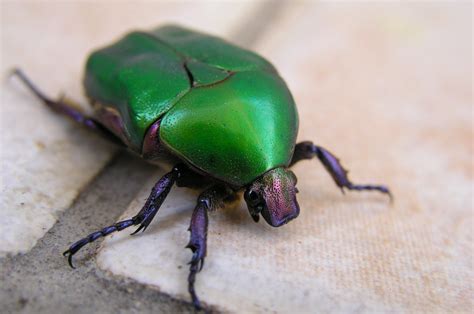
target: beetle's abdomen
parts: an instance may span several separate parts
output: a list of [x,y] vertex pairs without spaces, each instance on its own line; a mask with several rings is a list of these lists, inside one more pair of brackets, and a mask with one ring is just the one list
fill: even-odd
[[88,59],[86,68],[85,85],[86,92],[91,99],[117,111],[121,119],[124,134],[116,134],[122,138],[127,138],[130,146],[136,150],[140,150],[142,141],[148,127],[160,116],[164,113],[184,94],[191,88],[188,76],[184,67],[182,58],[166,44],[158,40],[149,34],[140,32],[134,32],[127,35],[115,44],[95,52]]
[[234,71],[263,70],[277,73],[270,63],[256,54],[231,44],[219,38],[176,26],[165,26],[149,32],[132,32],[114,44],[94,52],[87,61],[84,85],[88,96],[95,103],[99,104],[96,118],[133,149],[139,152],[148,127],[165,113],[187,92],[192,88],[216,83],[226,78]]
[[286,166],[290,161],[296,138],[298,123],[296,110],[292,97],[285,84],[278,75],[265,71],[245,71],[235,73],[225,80],[213,85],[195,88],[182,97],[177,103],[164,117],[161,123],[160,138],[169,149],[196,167],[217,178],[237,186],[245,185],[269,170],[279,166]]

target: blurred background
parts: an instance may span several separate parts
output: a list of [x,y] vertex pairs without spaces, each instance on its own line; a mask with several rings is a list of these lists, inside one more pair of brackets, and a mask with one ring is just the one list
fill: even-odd
[[264,56],[274,64],[294,95],[300,117],[298,141],[311,140],[337,154],[355,183],[383,183],[391,187],[396,201],[391,205],[385,197],[374,193],[341,193],[318,161],[301,162],[293,169],[298,178],[300,217],[278,230],[253,222],[242,204],[211,214],[206,265],[198,277],[196,287],[203,302],[218,312],[299,312],[473,312],[473,152],[472,3],[456,1],[382,2],[250,1],[0,1],[1,70],[1,149],[0,303],[4,312],[45,313],[125,312],[132,313],[192,311],[185,285],[191,251],[183,249],[188,239],[187,229],[197,193],[176,188],[147,232],[131,238],[128,231],[83,249],[76,259],[77,270],[70,270],[61,254],[70,243],[92,231],[138,212],[153,183],[163,172],[135,158],[88,132],[46,110],[16,79],[7,79],[10,68],[20,66],[43,91],[52,96],[64,94],[89,109],[82,87],[83,67],[88,53],[115,40],[132,29],[146,30],[167,23],[176,23],[225,38]]

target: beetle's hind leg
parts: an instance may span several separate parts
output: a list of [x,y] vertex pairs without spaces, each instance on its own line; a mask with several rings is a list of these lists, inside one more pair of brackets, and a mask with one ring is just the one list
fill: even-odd
[[183,165],[177,165],[168,173],[163,176],[154,186],[145,204],[138,214],[130,219],[118,222],[112,225],[92,233],[80,240],[72,244],[63,254],[63,255],[68,257],[68,262],[73,269],[72,258],[75,253],[76,253],[87,244],[93,242],[99,238],[104,237],[114,232],[123,230],[131,226],[140,225],[132,234],[134,234],[140,231],[145,231],[148,226],[158,211],[168,194],[171,188],[183,172],[190,171]]
[[339,159],[323,147],[315,145],[311,141],[306,141],[297,144],[294,153],[290,166],[303,159],[311,159],[316,156],[322,163],[327,171],[328,171],[338,187],[340,187],[342,192],[344,193],[344,188],[351,190],[375,190],[388,195],[392,201],[392,195],[388,187],[381,185],[367,185],[353,184],[349,179],[347,175],[348,171],[341,166]]
[[62,98],[56,101],[46,96],[36,85],[32,83],[30,79],[26,76],[22,70],[16,68],[11,72],[12,76],[16,76],[29,88],[31,92],[45,104],[49,108],[58,113],[66,116],[84,126],[95,131],[106,138],[118,144],[123,144],[121,140],[95,120],[85,115],[80,109],[75,108],[79,106],[73,104],[69,101],[66,101]]
[[197,204],[193,212],[189,228],[190,234],[190,241],[186,247],[192,249],[193,255],[190,263],[190,272],[188,278],[188,290],[191,296],[193,304],[196,309],[201,309],[201,305],[195,291],[194,285],[197,273],[201,270],[204,264],[204,260],[206,255],[207,243],[208,212],[219,208],[223,206],[225,201],[234,193],[231,189],[221,185],[215,185],[205,191],[199,196]]

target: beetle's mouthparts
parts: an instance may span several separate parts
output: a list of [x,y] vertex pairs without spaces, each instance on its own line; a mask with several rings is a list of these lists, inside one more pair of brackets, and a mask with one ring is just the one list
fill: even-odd
[[270,225],[274,227],[279,227],[287,223],[298,216],[300,211],[299,205],[295,197],[292,202],[286,203],[282,203],[278,205],[280,206],[270,208],[266,207],[261,213],[266,222]]

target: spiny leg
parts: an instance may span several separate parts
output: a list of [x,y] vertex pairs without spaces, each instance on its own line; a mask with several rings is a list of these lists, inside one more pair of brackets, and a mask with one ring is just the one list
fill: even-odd
[[48,97],[42,92],[39,89],[36,85],[32,83],[30,79],[24,74],[22,70],[18,69],[15,69],[11,72],[13,76],[17,76],[30,90],[34,95],[38,98],[48,107],[54,111],[58,113],[66,116],[90,129],[94,130],[103,136],[117,144],[123,144],[122,141],[113,134],[99,123],[92,118],[87,116],[79,109],[75,106],[61,98],[56,101]]
[[156,183],[147,199],[145,204],[138,214],[130,219],[118,222],[113,225],[104,228],[98,231],[92,233],[80,240],[72,244],[63,254],[64,256],[68,256],[69,265],[73,268],[72,259],[73,255],[77,253],[82,247],[89,243],[93,242],[99,238],[104,237],[114,232],[123,230],[131,226],[140,225],[135,232],[131,234],[135,234],[141,230],[145,231],[156,214],[167,196],[171,188],[182,173],[190,170],[183,165],[177,165],[170,172],[166,174]]
[[200,309],[202,308],[199,300],[196,294],[194,286],[196,275],[203,267],[206,254],[208,221],[208,212],[219,208],[224,205],[224,200],[234,192],[228,188],[221,185],[216,185],[203,192],[198,198],[198,202],[193,212],[189,229],[190,233],[190,241],[186,247],[192,249],[193,255],[190,263],[190,272],[188,278],[188,290],[192,298],[192,302],[196,309]]
[[315,145],[311,141],[307,141],[296,144],[294,154],[290,166],[294,165],[297,162],[304,159],[311,159],[316,156],[323,164],[326,169],[334,180],[338,187],[340,187],[342,192],[344,193],[343,187],[349,190],[375,190],[388,195],[392,201],[392,196],[389,189],[385,186],[381,185],[365,185],[353,184],[349,179],[347,175],[348,171],[341,166],[339,159],[323,147]]

